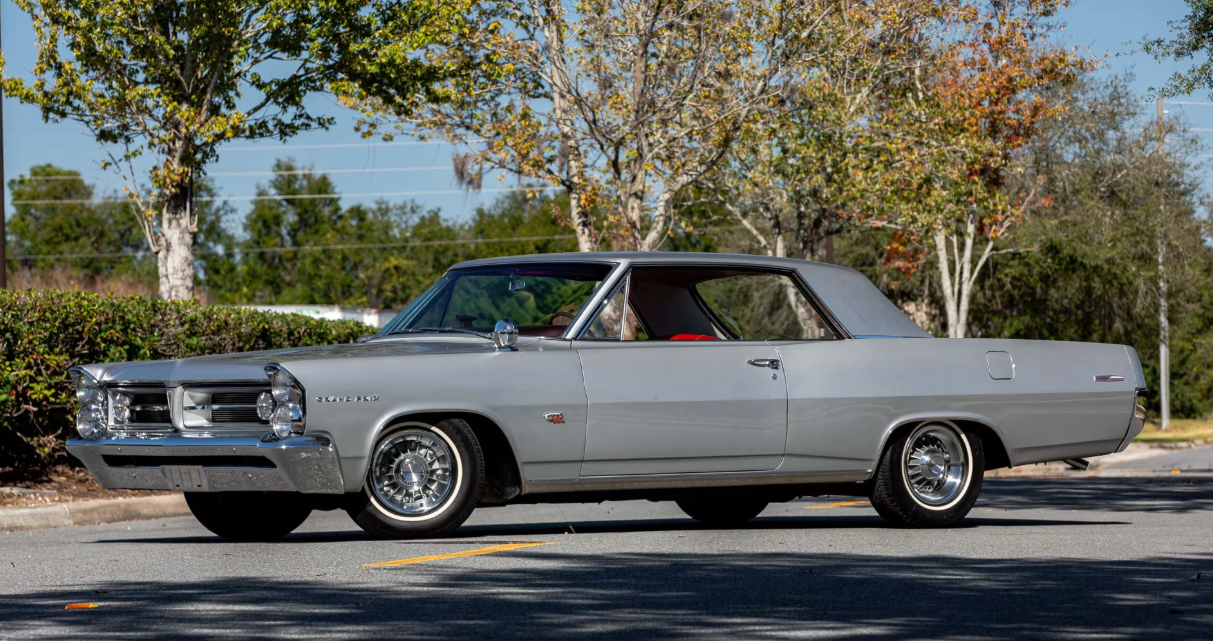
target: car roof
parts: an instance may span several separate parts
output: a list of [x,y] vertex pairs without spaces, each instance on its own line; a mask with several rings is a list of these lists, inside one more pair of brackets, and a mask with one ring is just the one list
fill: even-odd
[[835,270],[854,271],[849,268],[830,264],[796,259],[744,254],[709,253],[705,252],[570,252],[512,256],[478,259],[455,264],[451,269],[518,263],[583,262],[644,264],[686,264],[757,265],[777,267],[785,269],[801,269],[808,267]]
[[863,274],[847,267],[804,260],[756,255],[682,252],[585,252],[541,254],[490,258],[468,261],[454,265],[452,270],[476,267],[528,263],[602,263],[624,265],[728,265],[761,267],[797,271],[826,308],[853,337],[930,337],[929,333],[919,327],[899,309]]

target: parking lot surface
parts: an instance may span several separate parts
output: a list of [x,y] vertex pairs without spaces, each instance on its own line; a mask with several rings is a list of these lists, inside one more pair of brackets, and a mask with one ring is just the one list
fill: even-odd
[[839,496],[774,505],[746,528],[714,530],[690,521],[671,503],[520,506],[479,510],[454,538],[426,541],[370,540],[341,512],[315,513],[299,531],[277,544],[228,543],[212,536],[190,517],[0,535],[0,639],[402,638],[647,638],[651,637],[981,639],[1038,638],[1213,639],[1213,477],[1177,474],[1139,478],[987,479],[982,499],[961,528],[932,531],[888,529],[866,502]]

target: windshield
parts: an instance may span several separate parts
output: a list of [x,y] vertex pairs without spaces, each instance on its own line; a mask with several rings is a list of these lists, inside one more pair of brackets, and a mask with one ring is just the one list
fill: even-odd
[[410,305],[384,329],[383,334],[428,328],[451,328],[490,333],[498,320],[512,320],[522,335],[557,337],[561,335],[611,271],[612,265],[584,264],[549,264],[527,265],[515,265],[460,269],[451,271]]

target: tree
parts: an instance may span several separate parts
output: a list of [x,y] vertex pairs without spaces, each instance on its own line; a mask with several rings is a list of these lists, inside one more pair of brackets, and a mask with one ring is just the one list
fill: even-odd
[[[333,119],[306,111],[303,98],[342,78],[374,77],[400,95],[425,94],[425,87],[444,72],[414,54],[457,27],[465,7],[455,0],[362,0],[357,2],[294,0],[126,0],[14,0],[32,19],[39,49],[33,80],[9,77],[2,82],[6,94],[41,108],[44,120],[73,120],[84,124],[109,153],[105,166],[120,173],[150,251],[157,257],[160,297],[178,299],[193,297],[195,271],[193,245],[200,212],[193,206],[193,187],[225,142],[236,139],[287,138],[303,130],[330,127]],[[134,161],[150,155],[149,192],[141,188]]]
[[1165,97],[1189,95],[1199,90],[1208,90],[1213,97],[1213,58],[1209,57],[1213,49],[1213,0],[1185,0],[1190,11],[1183,19],[1168,21],[1172,33],[1170,38],[1144,38],[1140,44],[1142,50],[1160,60],[1191,60],[1202,56],[1206,60],[1194,62],[1188,69],[1174,72],[1163,87],[1151,90]]
[[830,33],[849,14],[874,10],[862,0],[796,0],[776,4],[758,0],[580,0],[571,7],[556,1],[502,0],[478,4],[472,21],[482,26],[439,54],[435,60],[473,70],[441,85],[441,99],[426,107],[375,86],[360,86],[345,99],[365,111],[367,131],[442,137],[469,149],[455,160],[464,183],[475,189],[490,170],[505,170],[529,186],[561,188],[569,196],[569,220],[583,252],[607,245],[616,249],[649,251],[660,248],[674,228],[678,194],[699,183],[722,162],[746,127],[787,90],[791,70],[830,55],[838,37]]
[[[90,255],[126,252],[134,254],[143,247],[143,241],[137,224],[125,204],[93,203],[96,190],[81,177],[80,172],[48,164],[34,165],[28,174],[9,180],[8,187],[14,203],[14,213],[8,223],[9,240],[12,246],[10,258],[28,270],[47,270],[66,262],[78,266],[84,275],[97,276],[131,267],[128,262],[96,259]],[[58,256],[81,255],[79,259],[26,258],[16,261],[16,256]]]
[[835,53],[792,72],[788,92],[773,103],[739,138],[729,158],[712,177],[712,192],[731,218],[750,234],[767,255],[815,260],[828,259],[827,247],[832,236],[843,232],[856,209],[863,207],[874,180],[895,176],[886,165],[890,155],[871,126],[879,121],[877,108],[889,105],[889,92],[922,54],[922,42],[931,36],[957,8],[950,2],[901,2],[858,8],[834,18],[838,23],[829,31],[838,42],[818,45]]
[[[1051,195],[1052,202],[1019,227],[1017,243],[1034,247],[1034,251],[1007,257],[989,269],[988,282],[974,298],[975,322],[988,336],[1094,341],[1135,345],[1141,354],[1150,389],[1158,390],[1164,373],[1159,335],[1164,321],[1156,311],[1165,295],[1170,309],[1170,346],[1175,356],[1177,384],[1170,397],[1180,415],[1197,416],[1209,412],[1212,354],[1208,349],[1213,319],[1207,300],[1213,283],[1209,278],[1213,249],[1205,243],[1199,204],[1202,176],[1191,160],[1202,145],[1179,119],[1168,119],[1165,151],[1159,148],[1158,122],[1129,88],[1128,78],[1082,81],[1073,90],[1074,107],[1063,120],[1047,122],[1017,161],[1027,174],[1045,176],[1042,191]],[[1161,395],[1151,394],[1151,409],[1162,411]]]
[[[1157,132],[1160,155],[1164,153],[1167,128],[1163,120],[1163,97],[1187,95],[1199,90],[1213,90],[1213,60],[1209,57],[1213,49],[1213,0],[1186,0],[1191,12],[1183,19],[1169,22],[1173,37],[1169,39],[1162,38],[1146,39],[1141,43],[1142,49],[1159,60],[1188,60],[1202,55],[1206,60],[1192,64],[1187,70],[1175,72],[1158,94],[1158,117]],[[1165,269],[1167,244],[1163,227],[1167,218],[1166,213],[1160,209],[1157,243],[1160,364],[1162,370],[1163,430],[1167,427],[1169,420],[1169,355],[1168,276]]]
[[414,202],[342,206],[338,192],[328,176],[283,158],[274,164],[274,179],[257,189],[259,199],[243,219],[243,239],[229,238],[221,260],[206,270],[220,273],[205,280],[210,294],[219,302],[243,304],[328,304],[380,308],[400,308],[428,287],[454,263],[475,258],[572,250],[577,246],[555,221],[566,201],[517,193],[505,196],[490,207],[478,209],[470,221],[459,223],[443,220],[435,209],[427,211]]
[[1050,40],[1062,27],[1051,19],[1068,0],[992,0],[987,3],[968,2],[957,15],[956,29],[940,38],[934,55],[924,58],[902,86],[904,94],[884,109],[881,126],[891,133],[890,147],[900,155],[891,166],[898,176],[884,183],[888,191],[863,217],[871,224],[899,230],[889,247],[890,255],[914,269],[924,249],[933,253],[942,291],[948,337],[960,338],[969,335],[969,314],[976,282],[990,257],[1015,248],[994,249],[1029,212],[1047,202],[1039,176],[1018,172],[1013,161],[1043,123],[1061,117],[1068,108],[1061,90],[1095,67],[1095,62]]
[[[98,200],[95,187],[84,179],[78,171],[47,164],[32,166],[30,173],[8,181],[15,211],[9,222],[9,263],[22,268],[16,277],[34,287],[78,287],[91,291],[138,293],[155,290],[155,258],[148,253],[142,232],[128,202],[120,202],[110,194]],[[200,200],[197,206],[200,221],[194,243],[202,255],[201,263],[207,274],[221,268],[219,264],[223,257],[220,250],[226,240],[222,222],[230,207],[213,199],[214,189],[204,178],[194,185]]]

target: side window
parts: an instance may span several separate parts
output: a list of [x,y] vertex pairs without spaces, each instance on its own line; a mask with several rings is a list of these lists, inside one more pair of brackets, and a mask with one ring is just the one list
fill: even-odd
[[611,296],[604,300],[596,314],[583,333],[581,339],[586,340],[646,340],[647,336],[640,323],[634,307],[630,305],[625,306],[624,302],[628,284],[626,280]]
[[692,288],[714,318],[732,337],[749,340],[779,340],[832,339],[837,338],[790,277],[782,274],[756,272],[752,274],[734,272],[730,275],[698,281]]

